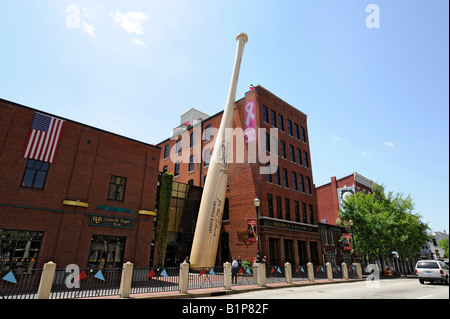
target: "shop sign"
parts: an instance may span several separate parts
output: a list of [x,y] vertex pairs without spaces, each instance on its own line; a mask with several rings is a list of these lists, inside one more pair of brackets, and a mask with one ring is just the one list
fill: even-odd
[[134,219],[111,216],[93,215],[91,215],[90,225],[100,226],[111,227],[115,227],[132,229],[133,227],[133,220]]
[[318,232],[318,228],[309,226],[307,225],[300,224],[288,223],[281,221],[262,218],[261,220],[260,218],[260,225],[263,226],[270,226],[279,228],[295,230],[299,231]]

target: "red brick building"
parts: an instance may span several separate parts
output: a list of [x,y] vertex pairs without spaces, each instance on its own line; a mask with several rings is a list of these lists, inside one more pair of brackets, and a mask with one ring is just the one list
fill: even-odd
[[[299,265],[310,261],[316,264],[321,263],[321,248],[318,227],[317,211],[309,146],[306,114],[293,107],[261,86],[257,86],[254,90],[246,91],[245,97],[236,101],[233,122],[233,129],[245,129],[248,125],[248,114],[249,101],[254,107],[255,129],[264,129],[257,141],[262,151],[254,158],[252,151],[257,142],[241,142],[236,135],[233,140],[233,160],[229,167],[229,179],[220,239],[216,263],[228,262],[232,256],[251,261],[256,256],[257,244],[250,241],[248,236],[252,221],[256,216],[254,201],[256,197],[260,199],[260,237],[262,256],[266,256],[269,265],[280,265],[287,261]],[[203,187],[213,142],[211,132],[219,128],[223,112],[211,116],[192,109],[181,116],[180,126],[174,129],[173,137],[158,144],[161,149],[160,170],[175,173],[174,181]],[[270,154],[276,156],[278,163],[278,170],[269,174],[261,174],[259,169],[266,170],[264,162],[261,158]],[[277,136],[274,142],[268,134],[270,143],[259,142],[271,128],[276,130]]]
[[159,166],[160,151],[158,147],[140,142],[66,119],[63,123],[58,145],[52,162],[23,156],[38,112],[45,120],[59,117],[5,100],[0,100],[0,266],[4,269],[10,267],[25,268],[42,267],[45,262],[52,261],[60,267],[75,263],[80,267],[120,267],[122,262],[131,261],[138,267],[147,267],[150,263],[150,256]]
[[373,181],[355,172],[354,173],[337,180],[336,177],[331,177],[331,182],[316,188],[318,218],[322,241],[322,257],[325,262],[330,262],[338,265],[344,261],[349,264],[353,257],[349,251],[344,251],[343,247],[339,241],[343,233],[350,233],[350,230],[337,226],[339,219],[339,211],[342,204],[342,196],[347,192],[354,194],[358,192],[371,193],[372,189]]

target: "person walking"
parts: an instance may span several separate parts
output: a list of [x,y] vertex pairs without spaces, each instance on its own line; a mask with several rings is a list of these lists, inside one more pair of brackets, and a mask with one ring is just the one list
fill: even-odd
[[232,267],[232,282],[233,284],[233,280],[234,278],[234,283],[237,283],[237,276],[238,272],[239,264],[236,258],[234,257],[233,256]]

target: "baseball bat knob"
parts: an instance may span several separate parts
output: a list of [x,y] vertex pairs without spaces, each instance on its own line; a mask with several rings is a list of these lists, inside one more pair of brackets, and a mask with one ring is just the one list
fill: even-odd
[[239,37],[243,37],[244,39],[244,43],[248,42],[248,38],[247,34],[243,33],[239,33],[236,37],[236,39],[237,41]]

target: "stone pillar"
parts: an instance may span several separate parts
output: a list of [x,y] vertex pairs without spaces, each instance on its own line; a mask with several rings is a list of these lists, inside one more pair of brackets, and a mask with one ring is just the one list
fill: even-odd
[[313,264],[310,262],[307,263],[307,268],[308,278],[310,282],[314,282],[314,273]]
[[284,265],[285,273],[285,279],[287,284],[292,284],[292,268],[290,263],[288,262],[287,261]]
[[330,262],[328,262],[326,263],[327,277],[329,281],[333,281],[332,265]]
[[40,282],[36,299],[49,299],[56,267],[56,264],[51,261],[49,262],[44,264],[44,266],[42,274],[40,280]]
[[344,261],[341,265],[342,272],[343,278],[344,280],[348,280],[349,279],[348,274],[348,270],[347,265]]
[[358,276],[359,279],[363,279],[362,270],[361,264],[359,263],[353,263],[353,266],[356,267]]
[[258,286],[263,287],[267,286],[266,285],[266,265],[263,263],[259,263],[257,264],[258,278]]
[[231,265],[229,262],[225,262],[223,265],[224,271],[224,289],[227,290],[231,290],[232,283],[231,272]]
[[258,263],[254,263],[253,266],[253,284],[258,285]]
[[179,289],[181,294],[187,294],[188,290],[189,278],[189,264],[185,262],[184,262],[180,265],[179,278]]
[[119,294],[121,298],[129,298],[131,289],[132,278],[133,272],[133,267],[134,267],[133,263],[132,263],[128,261],[123,266],[120,285]]

